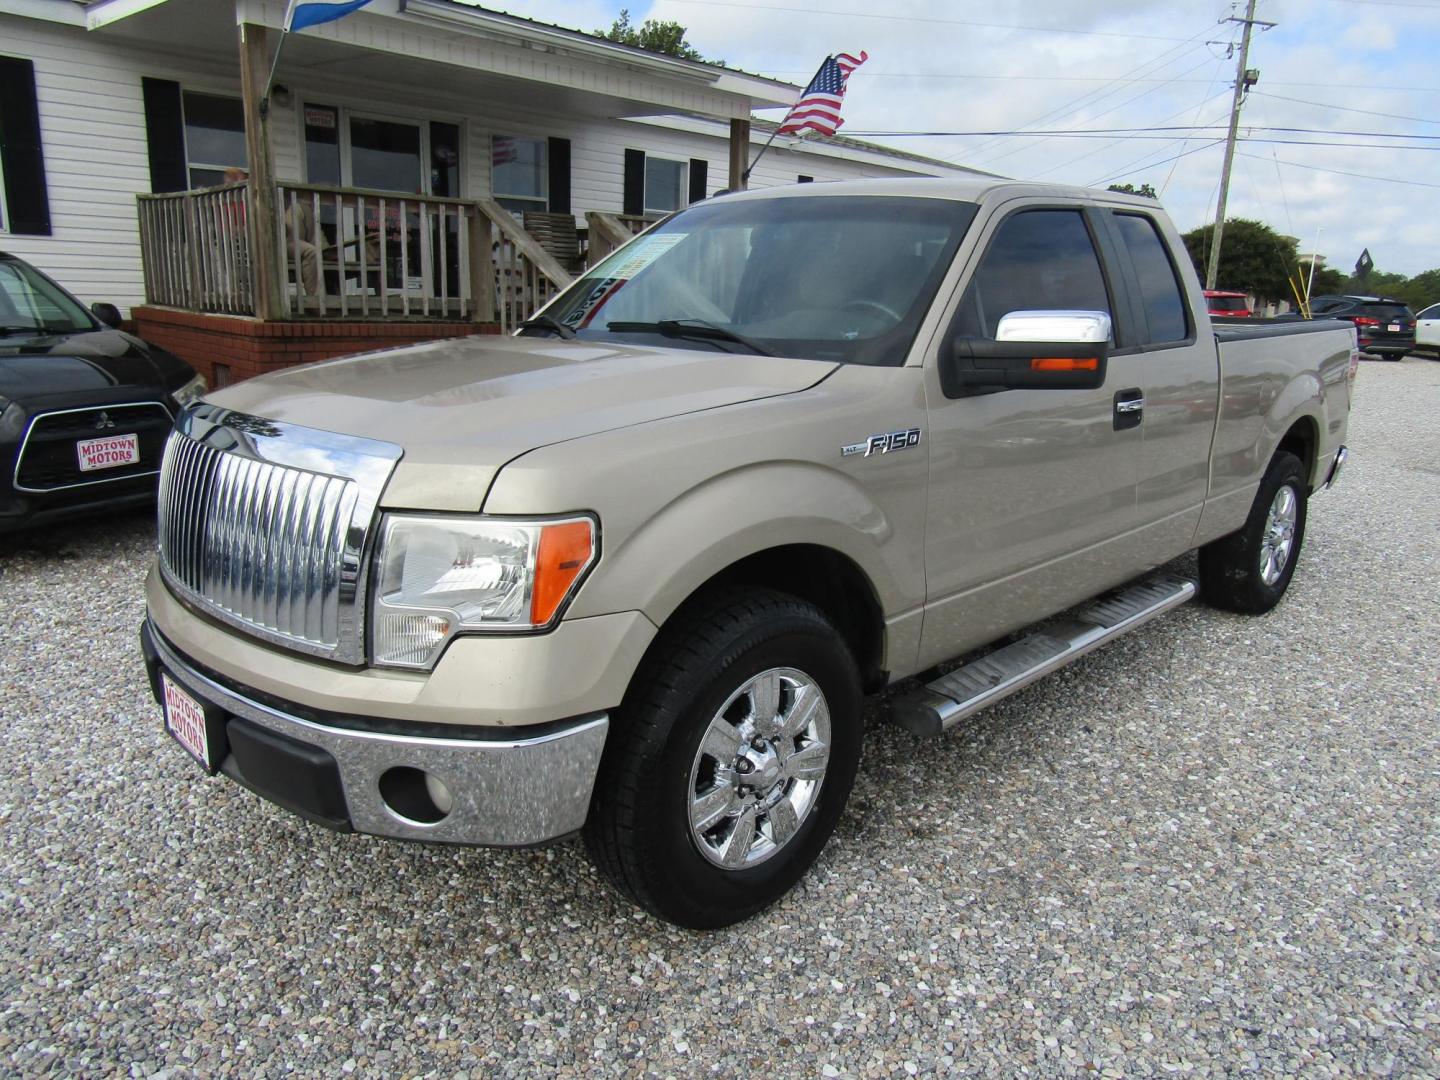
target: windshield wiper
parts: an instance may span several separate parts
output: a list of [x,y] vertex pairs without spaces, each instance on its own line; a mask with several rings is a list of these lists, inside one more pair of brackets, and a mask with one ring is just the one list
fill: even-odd
[[620,321],[607,323],[606,330],[614,332],[650,332],[669,337],[733,342],[756,354],[768,356],[776,355],[772,350],[723,326],[699,320],[688,319],[684,320],[667,319],[654,322]]
[[574,329],[549,315],[539,315],[519,324],[521,329],[545,329],[553,332],[563,339],[569,340],[577,337]]
[[21,325],[0,325],[0,334],[21,333],[38,333],[43,334],[48,333],[45,327],[32,325],[27,326]]

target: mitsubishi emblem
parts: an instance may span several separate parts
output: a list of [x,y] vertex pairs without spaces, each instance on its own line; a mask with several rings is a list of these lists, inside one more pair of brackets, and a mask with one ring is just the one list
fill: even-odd
[[114,428],[117,424],[109,417],[107,412],[102,411],[97,420],[95,426],[96,430],[103,430],[109,428]]

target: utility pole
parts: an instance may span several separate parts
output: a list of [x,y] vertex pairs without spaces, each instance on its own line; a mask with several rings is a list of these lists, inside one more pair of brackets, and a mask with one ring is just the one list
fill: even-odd
[[1226,21],[1243,23],[1244,28],[1237,67],[1233,98],[1217,208],[1205,283],[1206,289],[1215,289],[1230,179],[1237,138],[1239,115],[1246,91],[1258,78],[1258,73],[1251,73],[1247,67],[1249,49],[1253,27],[1258,24],[1264,29],[1271,29],[1276,23],[1255,20],[1256,0],[1248,0],[1245,19],[1230,16]]

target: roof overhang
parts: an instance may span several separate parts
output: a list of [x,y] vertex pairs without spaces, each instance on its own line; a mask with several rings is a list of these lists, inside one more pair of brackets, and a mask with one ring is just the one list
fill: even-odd
[[[685,114],[720,119],[747,119],[753,110],[785,108],[797,101],[802,89],[791,84],[710,64],[656,54],[587,34],[451,0],[373,0],[366,7],[339,20],[289,35],[281,63],[282,74],[287,63],[343,66],[345,53],[358,63],[361,56],[387,53],[397,74],[413,75],[417,65],[446,65],[452,78],[473,78],[478,86],[529,84],[526,93],[574,103],[584,97],[589,107],[578,111],[619,116]],[[0,12],[80,26],[103,35],[142,41],[151,47],[193,55],[229,51],[230,38],[220,28],[247,23],[282,31],[288,4],[283,0],[143,0],[0,0]]]

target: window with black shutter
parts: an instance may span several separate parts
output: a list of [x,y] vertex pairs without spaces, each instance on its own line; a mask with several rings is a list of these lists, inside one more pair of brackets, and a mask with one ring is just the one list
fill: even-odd
[[33,61],[0,56],[0,230],[18,234],[51,235],[51,227],[44,159],[36,93]]

